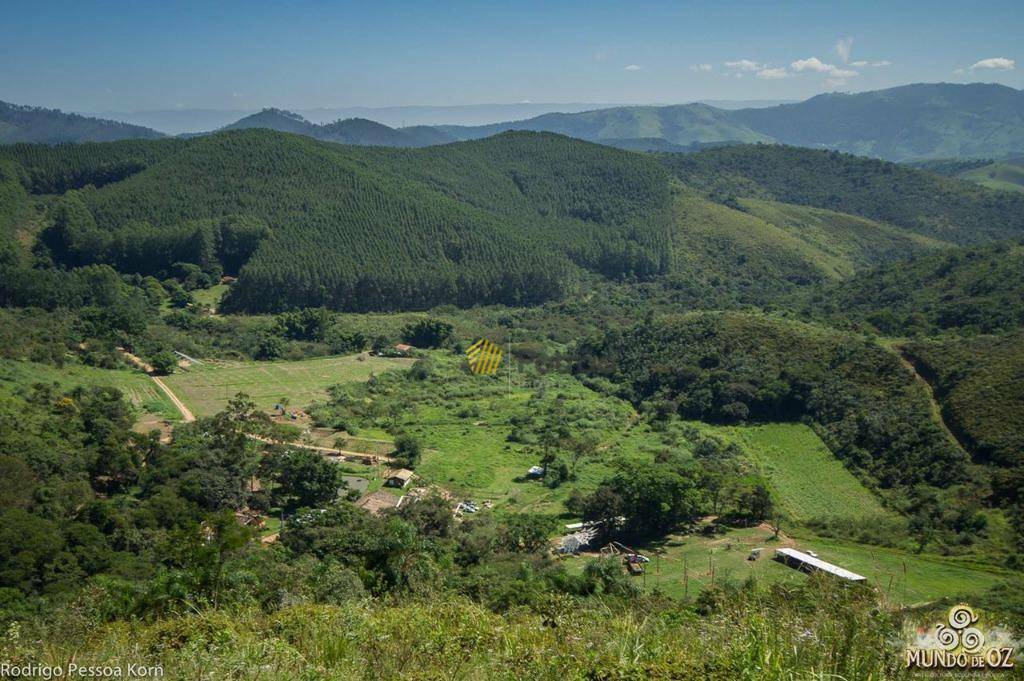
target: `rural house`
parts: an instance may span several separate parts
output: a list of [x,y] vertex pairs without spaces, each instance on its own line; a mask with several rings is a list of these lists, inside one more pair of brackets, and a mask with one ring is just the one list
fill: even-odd
[[405,469],[391,469],[385,475],[385,485],[391,487],[399,488],[400,489],[406,487],[415,475],[411,470]]

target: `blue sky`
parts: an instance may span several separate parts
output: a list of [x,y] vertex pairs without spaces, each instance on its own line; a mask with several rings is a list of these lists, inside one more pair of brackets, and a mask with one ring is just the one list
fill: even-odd
[[861,91],[914,82],[994,82],[1024,88],[1024,2],[996,0],[980,3],[909,2],[864,0],[854,3],[806,2],[488,2],[192,2],[78,2],[6,2],[0,22],[0,100],[85,111],[190,108],[244,109],[271,106],[299,109],[319,107],[532,102],[674,103],[703,99],[803,98],[824,91]]

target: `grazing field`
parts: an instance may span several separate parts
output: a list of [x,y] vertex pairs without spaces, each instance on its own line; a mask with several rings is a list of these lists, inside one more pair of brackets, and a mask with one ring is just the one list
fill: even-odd
[[884,591],[893,601],[910,604],[917,604],[941,598],[974,595],[992,588],[1013,575],[1010,571],[960,562],[955,557],[912,553],[890,548],[866,545],[840,540],[800,535],[797,540],[797,548],[815,550],[822,559],[835,563],[867,577],[869,583]]
[[813,519],[836,518],[853,520],[878,517],[888,514],[874,495],[837,460],[811,428],[802,424],[778,423],[728,428],[729,432],[743,445],[751,459],[768,480],[776,502],[788,517],[797,522]]
[[31,362],[22,361],[0,360],[0,390],[5,392],[39,383],[58,384],[61,390],[70,390],[79,386],[107,386],[119,388],[135,408],[144,413],[164,419],[176,420],[181,417],[169,400],[146,375],[138,371],[126,369],[120,370],[103,369],[82,365],[67,364],[62,368]]
[[208,362],[174,374],[164,379],[167,384],[197,416],[209,416],[222,409],[233,396],[240,392],[248,394],[263,409],[269,409],[286,397],[291,407],[300,408],[325,395],[328,387],[337,383],[366,380],[372,374],[410,366],[414,360],[399,358],[381,358],[364,355],[321,358],[299,361],[257,362]]
[[[721,536],[671,535],[666,540],[632,547],[651,559],[645,576],[635,578],[649,589],[657,587],[671,597],[696,596],[703,588],[726,581],[739,582],[752,578],[768,583],[798,583],[808,578],[804,573],[785,566],[773,560],[775,549],[785,546],[815,552],[823,559],[865,576],[870,586],[878,588],[890,599],[900,603],[915,604],[947,597],[969,596],[984,592],[1002,582],[1010,574],[995,568],[986,569],[957,563],[955,559],[916,554],[891,549],[821,538],[811,535],[774,539],[769,528],[759,527],[731,529]],[[581,570],[589,557],[566,558]],[[753,548],[762,548],[760,557],[752,562],[748,558]]]
[[195,289],[192,293],[193,298],[197,304],[217,310],[224,295],[226,294],[230,287],[224,284],[218,284],[205,289]]
[[[425,480],[446,487],[461,497],[493,501],[496,508],[525,512],[564,513],[563,503],[573,489],[591,490],[602,480],[612,474],[612,460],[632,455],[609,445],[618,440],[630,423],[634,412],[628,404],[620,400],[601,396],[571,378],[549,377],[545,396],[539,399],[532,390],[516,387],[509,395],[500,381],[486,379],[481,394],[473,393],[472,383],[483,383],[479,378],[463,379],[468,389],[464,396],[442,403],[410,403],[403,429],[421,439],[426,448],[417,471]],[[555,402],[562,404],[575,433],[586,432],[605,445],[601,451],[577,464],[577,479],[553,489],[536,480],[523,479],[527,470],[538,463],[540,455],[535,442],[510,442],[513,425],[539,413],[545,413]]]
[[992,189],[1011,191],[1024,192],[1024,159],[1019,158],[1006,162],[997,162],[961,173],[958,177],[965,180],[977,183]]

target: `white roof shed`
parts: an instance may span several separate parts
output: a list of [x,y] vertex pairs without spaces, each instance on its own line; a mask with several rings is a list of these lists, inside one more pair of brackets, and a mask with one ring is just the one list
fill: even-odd
[[853,582],[866,582],[866,577],[820,559],[807,553],[789,548],[781,548],[775,550],[775,559],[793,568],[808,571],[819,571],[828,573],[845,580]]

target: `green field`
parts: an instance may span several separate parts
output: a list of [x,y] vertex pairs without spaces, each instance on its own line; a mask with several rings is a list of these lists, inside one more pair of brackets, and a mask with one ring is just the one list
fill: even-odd
[[727,429],[744,447],[752,460],[768,480],[776,502],[790,519],[799,522],[815,519],[836,518],[852,520],[877,517],[888,514],[874,495],[836,459],[813,430],[804,424],[777,423],[752,426],[735,427]]
[[[462,497],[493,501],[496,507],[516,511],[559,513],[564,511],[562,504],[573,489],[592,489],[612,472],[612,460],[636,455],[633,451],[618,446],[618,442],[632,421],[635,412],[627,403],[595,393],[568,376],[548,376],[545,398],[533,400],[534,391],[516,386],[510,395],[500,379],[464,377],[460,385],[466,393],[435,402],[409,403],[403,428],[418,437],[427,449],[417,470],[424,480],[446,487]],[[576,433],[589,432],[603,444],[603,449],[591,458],[579,463],[576,480],[551,490],[539,481],[522,479],[528,469],[540,461],[535,445],[508,441],[513,422],[547,408],[558,397],[564,402]]]
[[181,416],[162,391],[143,373],[129,369],[119,370],[102,369],[83,365],[67,364],[62,368],[25,361],[0,360],[0,390],[9,391],[39,383],[58,384],[62,390],[69,390],[79,386],[110,386],[120,389],[137,410],[169,420],[177,420]]
[[1009,162],[997,162],[961,173],[958,177],[994,189],[1009,191],[1024,192],[1024,159],[1014,159]]
[[225,284],[218,284],[205,289],[199,289],[192,291],[193,298],[197,304],[217,310],[221,300],[230,287]]
[[[803,573],[772,560],[775,548],[783,546],[815,551],[821,558],[865,576],[869,585],[878,588],[894,601],[907,604],[917,604],[946,597],[969,596],[983,592],[997,585],[1011,575],[996,568],[986,568],[958,563],[955,558],[920,555],[897,550],[799,534],[795,538],[772,539],[772,532],[763,527],[732,529],[724,535],[710,538],[696,535],[673,535],[662,541],[632,547],[650,558],[646,575],[635,579],[649,589],[657,587],[672,597],[695,596],[705,587],[725,581],[738,582],[751,578],[767,583],[800,583],[808,577]],[[566,558],[574,569],[582,569],[589,557]],[[746,560],[754,548],[762,548],[761,557],[754,561]]]
[[329,357],[298,361],[256,362],[207,362],[176,373],[163,380],[194,413],[198,417],[213,415],[222,409],[233,396],[240,392],[246,393],[263,409],[270,409],[283,398],[287,397],[292,407],[301,408],[324,396],[328,387],[338,383],[366,380],[371,374],[410,366],[413,360],[398,358],[380,358],[364,355]]

